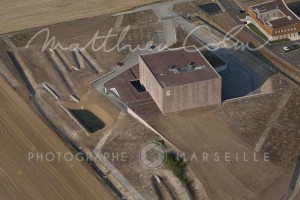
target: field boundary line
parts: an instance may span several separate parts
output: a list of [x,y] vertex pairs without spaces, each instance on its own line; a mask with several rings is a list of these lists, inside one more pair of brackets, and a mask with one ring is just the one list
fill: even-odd
[[256,145],[255,146],[254,150],[255,152],[259,152],[261,149],[268,135],[271,130],[273,124],[276,122],[280,115],[282,111],[282,110],[287,103],[291,96],[292,92],[293,91],[291,86],[290,85],[288,89],[277,106],[275,110],[272,114],[266,128],[261,135]]

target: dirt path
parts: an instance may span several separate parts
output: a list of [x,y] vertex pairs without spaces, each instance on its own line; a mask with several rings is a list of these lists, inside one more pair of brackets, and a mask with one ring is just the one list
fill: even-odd
[[279,117],[282,111],[282,110],[285,106],[291,96],[292,92],[293,91],[291,85],[283,96],[278,105],[271,116],[266,128],[262,134],[259,140],[256,145],[254,150],[255,152],[259,152],[265,141],[272,127]]
[[[94,150],[101,151],[102,148],[105,144],[107,140],[112,134],[112,132],[117,125],[117,122],[114,124],[102,134],[104,135],[102,136]],[[125,113],[121,111],[118,116],[118,120],[121,120],[125,115]]]
[[0,199],[95,199],[101,199],[106,200],[115,199],[108,189],[93,176],[91,171],[81,162],[74,160],[68,162],[64,160],[58,161],[56,158],[53,162],[45,161],[37,161],[35,158],[28,162],[28,153],[32,152],[36,153],[59,152],[65,153],[70,151],[69,149],[30,108],[5,82],[1,77],[0,79],[0,100],[1,104],[0,111],[0,129],[1,127],[0,138],[1,145],[0,148]]

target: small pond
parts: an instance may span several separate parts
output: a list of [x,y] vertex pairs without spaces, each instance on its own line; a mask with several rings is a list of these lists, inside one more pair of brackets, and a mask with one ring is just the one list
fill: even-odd
[[87,110],[70,110],[70,111],[76,118],[80,123],[82,126],[86,128],[86,130],[92,133],[102,129],[105,127],[104,121],[103,123],[99,118],[89,111]]
[[221,8],[220,7],[217,3],[211,3],[207,4],[199,5],[198,7],[205,12],[210,15],[216,14],[222,12]]

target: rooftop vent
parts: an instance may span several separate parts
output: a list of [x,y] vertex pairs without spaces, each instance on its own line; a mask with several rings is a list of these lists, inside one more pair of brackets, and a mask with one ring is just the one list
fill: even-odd
[[292,18],[294,17],[288,16],[286,17],[290,20],[294,19]]
[[189,72],[197,70],[200,70],[206,67],[204,66],[199,66],[195,67],[194,64],[196,63],[192,62],[190,62],[186,65],[188,66],[181,67],[171,66],[167,67],[169,68],[169,71],[173,71],[176,74],[185,72]]
[[261,7],[257,9],[260,11],[258,12],[263,12],[267,10],[265,7]]

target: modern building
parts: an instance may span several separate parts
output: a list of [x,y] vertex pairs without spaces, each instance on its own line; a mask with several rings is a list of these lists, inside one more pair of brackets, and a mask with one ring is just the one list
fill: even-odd
[[254,23],[260,31],[264,33],[269,40],[274,40],[283,39],[287,38],[291,40],[295,40],[300,39],[300,21],[297,15],[294,14],[287,6],[283,0],[274,0],[252,6],[247,11],[249,15],[247,18],[250,22]]
[[170,113],[188,109],[217,104],[221,104],[221,78],[210,64],[195,46],[175,49],[141,55],[139,59],[139,72],[140,82],[151,96],[163,114],[164,113]]

